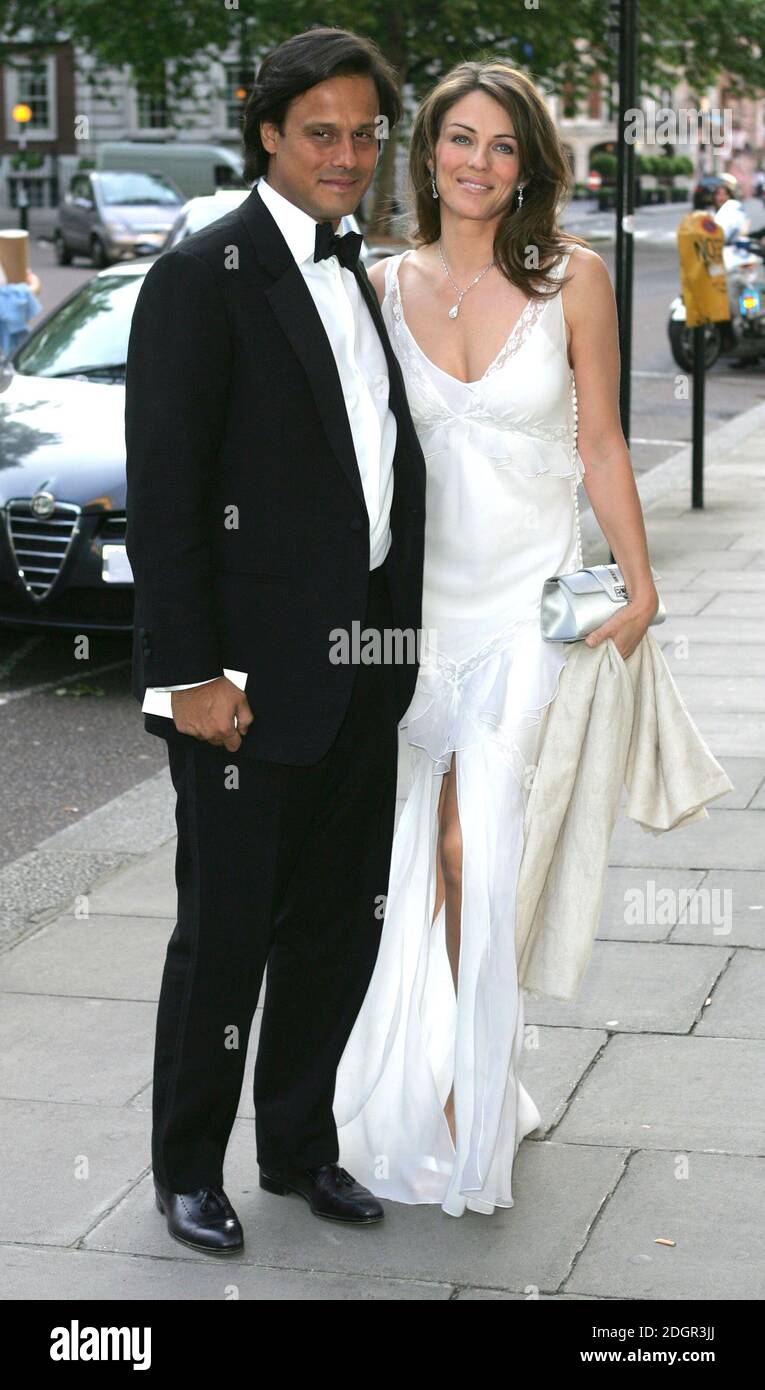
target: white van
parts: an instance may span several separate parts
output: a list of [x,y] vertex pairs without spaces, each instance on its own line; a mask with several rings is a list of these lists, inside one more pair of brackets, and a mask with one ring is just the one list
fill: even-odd
[[96,167],[99,171],[110,170],[127,170],[163,174],[188,198],[214,194],[218,188],[246,188],[242,178],[243,156],[235,150],[222,146],[176,142],[123,141],[119,142],[103,142],[96,151]]

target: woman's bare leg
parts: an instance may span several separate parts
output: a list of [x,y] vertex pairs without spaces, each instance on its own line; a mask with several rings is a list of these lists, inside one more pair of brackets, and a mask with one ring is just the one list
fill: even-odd
[[[447,952],[456,994],[458,983],[462,898],[462,839],[457,800],[457,753],[453,752],[451,769],[444,776],[438,806],[439,828],[436,862],[437,872],[436,906],[433,917],[434,922],[445,899],[445,935]],[[452,1139],[456,1143],[454,1107],[454,1090],[452,1085],[444,1110]]]

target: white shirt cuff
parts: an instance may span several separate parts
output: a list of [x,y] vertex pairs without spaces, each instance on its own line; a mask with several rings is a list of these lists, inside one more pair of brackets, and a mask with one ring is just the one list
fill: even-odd
[[[171,691],[175,689],[186,689],[212,682],[220,677],[214,677],[207,680],[183,685],[168,687],[147,687],[142,707],[142,712],[155,714],[172,719]],[[224,668],[223,674],[243,691],[246,685],[247,673],[235,670]]]

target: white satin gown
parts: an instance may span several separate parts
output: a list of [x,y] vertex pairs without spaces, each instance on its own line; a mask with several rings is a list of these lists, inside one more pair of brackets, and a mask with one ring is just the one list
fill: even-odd
[[[435,365],[420,349],[404,318],[398,278],[400,255],[387,260],[382,312],[405,379],[408,401],[426,461],[427,485],[421,660],[414,696],[401,722],[409,745],[411,786],[395,832],[380,948],[368,990],[339,1066],[334,1101],[341,1163],[378,1196],[404,1203],[438,1203],[448,1215],[513,1206],[512,1167],[521,1139],[541,1123],[539,1110],[519,1079],[525,1031],[514,944],[516,883],[523,842],[523,818],[535,756],[540,710],[554,698],[569,646],[543,641],[538,618],[544,578],[581,566],[574,507],[583,467],[576,445],[576,397],[559,292],[549,301],[529,299],[502,349],[478,382],[463,383]],[[456,994],[446,950],[444,905],[434,922],[439,791],[454,754],[463,849],[461,936]],[[456,1147],[443,1110],[454,1081]],[[569,252],[554,269],[564,275]]]

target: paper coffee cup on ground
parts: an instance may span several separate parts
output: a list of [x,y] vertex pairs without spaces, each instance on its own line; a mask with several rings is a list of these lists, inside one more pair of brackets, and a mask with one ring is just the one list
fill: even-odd
[[19,229],[2,229],[0,233],[0,261],[6,280],[9,284],[26,282],[29,265],[29,232]]

